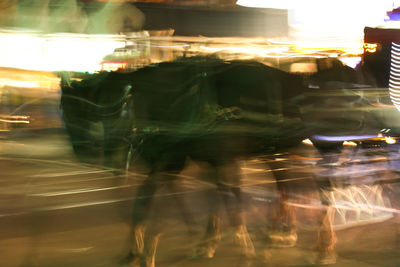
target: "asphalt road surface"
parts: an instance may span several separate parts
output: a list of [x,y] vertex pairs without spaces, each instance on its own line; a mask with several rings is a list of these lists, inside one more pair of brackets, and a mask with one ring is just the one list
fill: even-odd
[[[132,204],[136,189],[145,177],[134,169],[127,174],[117,176],[111,171],[103,169],[100,165],[86,165],[77,161],[73,154],[67,136],[61,127],[57,129],[22,130],[3,133],[0,142],[0,167],[1,171],[0,204],[1,209],[0,222],[0,266],[66,266],[118,266],[119,259],[126,253]],[[300,156],[290,159],[290,170],[286,182],[296,184],[291,198],[297,214],[299,239],[294,248],[271,248],[263,234],[268,218],[268,209],[275,205],[278,199],[273,172],[266,163],[273,157],[269,155],[241,163],[245,196],[245,209],[249,232],[254,241],[256,254],[251,266],[308,266],[314,263],[318,225],[317,221],[319,201],[317,192],[311,181],[312,174],[318,171],[314,165],[317,157],[312,148],[305,145],[299,148]],[[202,167],[191,162],[181,175],[179,184],[182,189],[173,192],[163,189],[158,192],[151,220],[163,223],[163,232],[157,254],[157,266],[240,266],[239,248],[233,241],[233,235],[226,213],[223,218],[224,229],[221,242],[214,259],[200,259],[193,257],[193,249],[202,237],[206,225],[207,209],[207,193],[215,187],[204,178]],[[383,168],[376,165],[368,175],[391,181],[382,187],[384,192],[378,196],[374,187],[355,187],[353,192],[338,192],[336,197],[348,194],[343,199],[357,198],[355,192],[369,200],[359,201],[356,208],[347,207],[348,218],[343,220],[343,210],[339,204],[337,208],[338,261],[335,266],[400,266],[398,210],[399,188],[396,183],[396,173],[385,164]],[[184,198],[195,221],[194,227],[189,231],[172,199],[172,195]],[[368,205],[377,209],[365,211],[363,205]],[[357,219],[353,219],[357,211],[362,215]],[[373,164],[363,165],[364,170]],[[368,216],[368,212],[375,215]]]
[[[100,157],[95,164],[90,165],[79,162],[74,155],[68,138],[60,120],[57,90],[43,91],[32,91],[28,97],[21,88],[2,88],[0,115],[16,115],[12,117],[1,117],[0,134],[0,267],[11,267],[71,267],[92,266],[117,267],[121,258],[127,252],[133,203],[136,191],[145,178],[146,170],[133,167],[125,174],[116,175],[112,170],[103,169]],[[240,163],[244,196],[244,209],[249,233],[255,245],[256,254],[250,266],[312,266],[316,257],[315,251],[321,202],[313,177],[323,175],[323,170],[316,165],[319,157],[314,148],[303,143],[289,154],[260,156]],[[387,150],[355,150],[351,147],[344,149],[334,173],[336,188],[328,194],[335,208],[334,226],[338,239],[336,250],[338,257],[336,266],[400,266],[399,213],[400,188],[397,182],[398,146],[394,145]],[[161,223],[163,232],[157,252],[156,266],[243,266],[227,214],[223,213],[223,226],[222,239],[213,260],[193,257],[194,249],[204,234],[208,212],[209,195],[216,187],[207,178],[207,170],[200,164],[190,162],[177,181],[178,189],[171,190],[167,187],[161,187],[157,193],[150,217],[150,223]],[[271,218],[270,212],[280,202],[274,175],[275,170],[269,163],[275,160],[283,161],[287,177],[280,182],[291,184],[289,204],[296,210],[298,238],[295,248],[273,248],[267,240],[264,229]],[[189,225],[185,223],[175,201],[177,198],[185,201],[195,224]],[[341,188],[344,176],[351,186]]]

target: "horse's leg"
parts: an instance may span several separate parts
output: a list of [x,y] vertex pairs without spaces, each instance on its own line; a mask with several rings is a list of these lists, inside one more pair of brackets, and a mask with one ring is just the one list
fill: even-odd
[[141,266],[145,267],[149,266],[152,267],[154,264],[156,249],[161,232],[160,222],[153,223],[151,231],[146,231],[146,226],[154,199],[155,193],[158,188],[160,183],[166,185],[173,183],[176,178],[176,174],[180,172],[183,169],[185,161],[185,157],[178,153],[177,155],[168,153],[160,157],[158,163],[154,164],[152,170],[147,178],[142,185],[139,186],[133,206],[133,212],[130,244],[131,248],[129,258],[131,262],[136,262],[140,261]]
[[[149,203],[141,203],[136,202],[136,210],[140,204],[140,208],[138,216],[134,217],[132,240],[134,243],[134,252],[136,255],[140,255],[140,267],[154,267],[157,247],[164,226],[161,219],[150,222],[147,225],[145,230],[143,219],[148,218],[149,208]],[[190,226],[193,222],[193,220],[184,202],[175,194],[177,188],[176,183],[177,174],[181,172],[181,170],[159,172],[153,175],[154,182],[161,183],[171,191],[174,202],[177,203],[179,211],[183,216],[185,222]],[[151,196],[154,196],[155,191],[153,191]],[[141,198],[141,193],[139,198]]]
[[156,221],[151,223],[147,226],[146,233],[143,238],[140,242],[143,242],[141,249],[140,266],[143,267],[155,267],[155,262],[156,252],[161,234],[162,225],[160,221]]
[[332,183],[331,178],[335,170],[333,164],[338,161],[342,146],[342,142],[325,144],[323,143],[313,142],[315,147],[317,148],[322,156],[322,160],[318,163],[324,170],[324,174],[322,178],[317,177],[317,185],[319,189],[321,202],[324,207],[319,216],[319,224],[317,244],[317,250],[318,254],[317,263],[322,265],[333,264],[336,262],[335,246],[337,242],[337,238],[333,226],[333,218],[335,211],[334,207],[331,206],[332,204],[329,197],[332,187]]
[[271,212],[271,216],[267,225],[267,234],[269,239],[273,246],[282,247],[292,247],[296,245],[297,239],[296,218],[296,214],[294,208],[288,204],[289,196],[289,184],[283,180],[288,179],[288,174],[286,170],[287,166],[284,162],[278,159],[276,159],[269,164],[277,183],[277,187],[279,195],[279,202],[277,206],[273,208],[273,212]]
[[138,187],[133,205],[133,209],[132,222],[131,229],[129,237],[129,252],[126,258],[123,259],[121,263],[123,264],[128,263],[134,263],[139,264],[144,251],[145,241],[145,236],[146,220],[148,219],[151,207],[153,203],[155,193],[157,189],[157,172],[152,171],[143,183]]
[[[217,247],[221,238],[221,220],[220,215],[222,202],[219,195],[216,193],[216,189],[208,189],[205,196],[207,202],[208,214],[206,229],[204,235],[200,244],[196,247],[195,256],[198,257],[213,258]],[[217,181],[216,180],[217,173],[215,168],[208,168],[207,177],[213,181]]]
[[215,192],[207,191],[208,213],[208,219],[205,233],[203,238],[200,244],[196,247],[196,251],[195,253],[197,257],[213,258],[217,247],[221,238],[221,228],[220,207],[220,202],[216,193]]
[[241,176],[241,171],[237,162],[232,162],[228,164],[216,165],[218,190],[222,195],[230,220],[230,222],[234,229],[235,233],[235,238],[242,249],[241,254],[249,259],[255,255],[255,251],[253,243],[248,233],[244,216],[242,207],[243,203],[243,198],[240,186]]
[[[148,215],[148,210],[145,214],[143,211],[139,211],[141,215],[134,216],[134,222],[131,228],[130,238],[129,241],[130,251],[127,257],[123,259],[121,263],[124,265],[129,263],[129,266],[151,267],[155,267],[155,257],[159,239],[161,235],[161,229],[158,223],[154,223],[158,226],[153,227],[153,223],[144,222]],[[146,206],[150,208],[152,200],[145,203],[141,203],[143,210]],[[137,201],[134,206],[138,205]]]
[[205,234],[201,243],[197,248],[196,255],[209,258],[213,257],[221,237],[221,221],[220,214],[222,202],[223,202],[227,210],[231,225],[234,229],[235,241],[239,244],[242,249],[241,253],[247,259],[251,258],[255,253],[253,244],[247,230],[242,209],[242,202],[243,200],[240,188],[240,170],[238,165],[235,163],[233,164],[214,164],[209,175],[210,175],[217,185],[217,192],[209,191],[209,195],[207,197],[209,210],[209,214],[207,226]]
[[326,195],[321,192],[321,200],[325,208],[321,210],[319,217],[319,224],[317,244],[317,250],[318,254],[317,263],[323,265],[332,264],[336,263],[336,259],[335,246],[337,242],[337,238],[333,228],[333,218],[335,211],[334,207],[332,207],[329,199]]

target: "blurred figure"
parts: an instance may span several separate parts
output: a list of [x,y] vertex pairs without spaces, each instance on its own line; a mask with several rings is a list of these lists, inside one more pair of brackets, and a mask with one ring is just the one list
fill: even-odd
[[39,1],[37,0],[22,0],[15,3],[16,7],[16,11],[14,23],[14,26],[21,28],[36,30],[40,30],[44,27],[45,20],[48,15],[48,5],[50,0]]
[[2,4],[9,9],[15,9],[15,19],[7,18],[8,21],[13,21],[13,23],[7,22],[13,26],[42,31],[47,33],[64,32],[78,33],[101,34],[118,34],[122,32],[138,31],[142,28],[144,21],[144,14],[131,3],[117,1],[117,2],[111,0],[106,2],[68,0],[21,0],[19,1],[8,1],[8,4]]
[[47,15],[43,21],[42,30],[45,32],[51,32],[49,33],[60,32],[85,33],[87,25],[88,20],[87,15],[81,8],[77,0],[67,0],[63,1],[59,0],[49,0],[47,8]]
[[87,12],[88,20],[87,29],[87,33],[92,34],[117,34],[123,32],[128,32],[139,31],[142,27],[144,23],[145,18],[143,13],[132,4],[118,1],[108,1],[102,4],[89,2],[84,4],[83,7]]

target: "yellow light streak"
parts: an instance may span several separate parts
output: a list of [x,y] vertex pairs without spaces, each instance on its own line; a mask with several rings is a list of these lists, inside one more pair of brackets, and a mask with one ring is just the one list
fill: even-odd
[[235,54],[245,54],[268,58],[287,58],[310,57],[320,58],[323,57],[354,56],[360,56],[363,52],[363,42],[358,40],[352,41],[336,40],[336,44],[329,40],[316,42],[310,41],[297,41],[293,40],[291,41],[281,42],[274,40],[267,40],[264,46],[255,47],[247,46],[207,46],[203,45],[199,46],[200,51],[211,53],[220,53],[222,52]]
[[30,123],[29,116],[19,115],[0,115],[0,122],[13,123],[19,123],[28,124]]
[[357,145],[355,142],[351,141],[344,141],[343,144],[343,146],[356,147]]
[[[80,71],[95,72],[106,69],[111,66],[104,67],[101,62],[105,56],[113,53],[116,48],[124,47],[126,39],[125,35],[95,35],[73,34],[47,34],[16,32],[5,32],[0,29],[0,67],[15,68],[28,70],[47,71]],[[196,53],[224,53],[245,59],[254,57],[271,58],[271,59],[312,57],[316,58],[331,57],[347,57],[351,55],[361,55],[363,51],[363,42],[357,39],[353,40],[336,38],[317,39],[304,41],[295,39],[283,39],[247,38],[220,38],[186,37],[173,36],[168,39],[157,37],[145,37],[155,41],[167,41],[172,43],[177,42],[185,45],[185,51]],[[35,85],[26,82],[25,86],[30,87]]]
[[389,136],[386,136],[385,139],[386,143],[389,144],[395,144],[397,142],[396,139],[393,138]]
[[3,79],[0,78],[0,88],[5,86],[23,88],[39,88],[40,86],[41,85],[37,82],[35,81],[23,81],[19,80]]
[[305,139],[301,142],[306,145],[313,146],[313,144],[311,140],[307,138],[308,139]]
[[292,45],[294,51],[306,53],[319,53],[323,52],[328,53],[327,51],[331,51],[330,55],[335,57],[338,53],[342,55],[361,55],[363,52],[363,41],[360,39],[356,39],[352,40],[340,38],[327,38],[320,40],[295,40]]

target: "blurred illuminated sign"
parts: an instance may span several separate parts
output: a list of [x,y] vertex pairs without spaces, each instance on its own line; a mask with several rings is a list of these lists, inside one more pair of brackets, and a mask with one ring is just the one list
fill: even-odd
[[364,43],[363,47],[364,47],[365,52],[374,53],[376,52],[377,48],[377,44],[368,43]]

